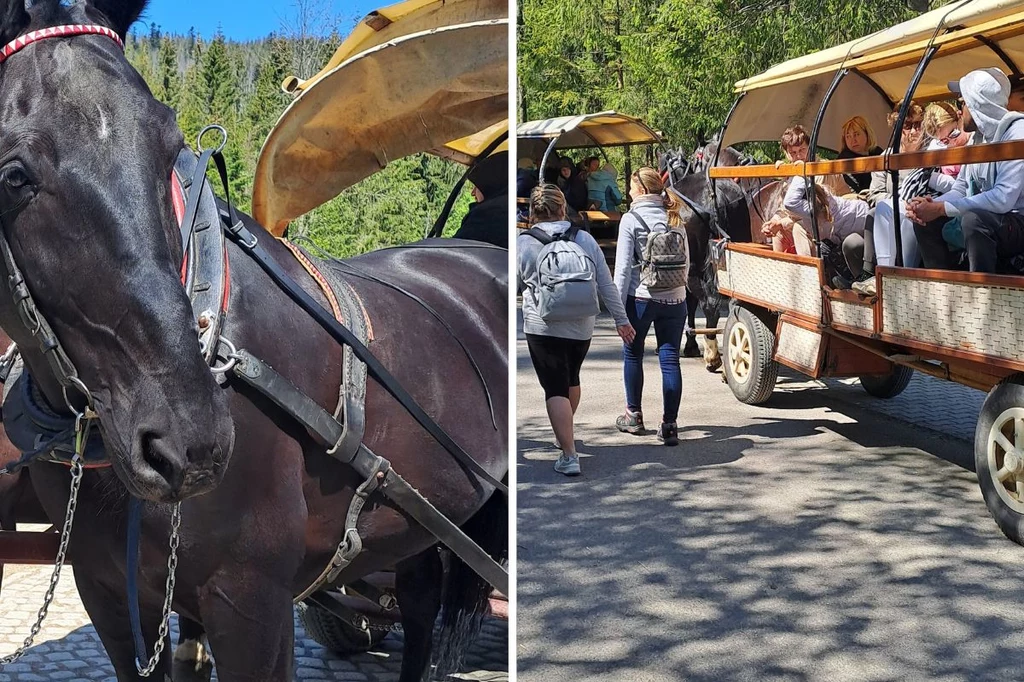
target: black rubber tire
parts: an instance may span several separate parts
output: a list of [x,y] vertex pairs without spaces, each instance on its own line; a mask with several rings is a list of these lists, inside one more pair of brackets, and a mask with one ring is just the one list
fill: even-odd
[[[777,380],[778,370],[778,363],[773,360],[775,341],[775,332],[765,320],[771,318],[767,315],[759,315],[739,303],[729,314],[724,331],[724,345],[723,370],[726,381],[737,399],[745,404],[756,405],[766,402],[772,394]],[[750,338],[751,354],[751,365],[744,381],[735,376],[729,354],[729,346],[732,333],[737,326],[745,327]]]
[[1008,506],[995,488],[1003,484],[995,480],[988,462],[988,444],[989,434],[996,420],[1005,410],[1016,407],[1024,408],[1024,374],[1017,373],[1006,378],[991,390],[985,400],[977,423],[974,448],[975,460],[975,468],[980,488],[987,508],[1001,531],[1011,540],[1020,545],[1024,545],[1024,515]]
[[377,646],[390,632],[383,627],[390,625],[389,622],[370,619],[370,636],[366,637],[355,628],[324,608],[312,603],[300,602],[296,607],[299,618],[307,635],[315,641],[337,655],[344,656],[365,652]]
[[887,399],[897,396],[905,390],[913,376],[914,372],[912,368],[901,365],[895,365],[890,373],[882,375],[867,375],[859,377],[861,385],[868,394],[876,398]]

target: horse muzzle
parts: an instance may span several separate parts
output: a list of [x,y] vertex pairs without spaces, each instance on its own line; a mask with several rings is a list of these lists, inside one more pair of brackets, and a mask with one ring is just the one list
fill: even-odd
[[141,499],[165,503],[178,501],[211,491],[223,478],[234,444],[234,429],[224,394],[217,394],[205,411],[194,410],[179,411],[166,404],[137,415],[121,433],[130,434],[124,441],[124,457],[113,457],[116,469],[131,492]]

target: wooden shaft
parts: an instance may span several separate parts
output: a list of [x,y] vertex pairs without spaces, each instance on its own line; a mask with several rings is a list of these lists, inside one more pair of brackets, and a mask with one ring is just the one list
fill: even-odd
[[[52,565],[55,560],[59,546],[60,537],[58,533],[50,532],[0,531],[0,564],[47,565]],[[72,563],[69,556],[65,564]]]

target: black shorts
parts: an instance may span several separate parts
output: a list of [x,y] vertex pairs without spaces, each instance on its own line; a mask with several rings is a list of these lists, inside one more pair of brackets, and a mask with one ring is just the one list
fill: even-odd
[[591,340],[578,340],[547,336],[526,334],[528,346],[533,364],[541,385],[545,393],[545,400],[555,397],[569,398],[569,388],[580,386],[580,370],[589,349]]

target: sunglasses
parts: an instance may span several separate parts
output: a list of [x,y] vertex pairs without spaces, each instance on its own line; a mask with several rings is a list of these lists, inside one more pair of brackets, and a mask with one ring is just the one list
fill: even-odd
[[941,143],[948,145],[949,142],[956,139],[960,136],[961,132],[959,129],[953,129],[948,136],[938,138]]
[[634,181],[639,184],[646,194],[650,194],[651,193],[641,178],[639,171],[635,171],[632,176]]
[[920,130],[923,124],[923,120],[918,120],[916,121],[906,121],[903,126],[904,130]]

